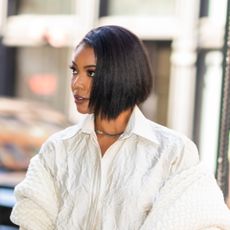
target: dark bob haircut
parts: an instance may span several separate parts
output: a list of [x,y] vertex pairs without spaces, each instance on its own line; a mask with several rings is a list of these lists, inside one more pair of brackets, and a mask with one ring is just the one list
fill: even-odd
[[94,112],[95,116],[101,115],[100,116],[109,120],[115,118],[123,111],[129,108],[133,108],[137,104],[142,103],[148,96],[151,90],[152,84],[152,76],[147,55],[142,43],[136,35],[124,28],[117,26],[103,26],[94,29],[87,33],[79,45],[84,44],[93,47],[96,58],[96,70],[95,75],[93,78],[92,88],[90,97],[89,106]]

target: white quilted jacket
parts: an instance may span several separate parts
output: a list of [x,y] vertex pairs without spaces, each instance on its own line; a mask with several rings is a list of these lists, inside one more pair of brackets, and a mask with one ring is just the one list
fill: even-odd
[[222,194],[213,177],[204,170],[199,162],[198,155],[195,145],[188,139],[166,128],[156,124],[146,119],[137,107],[135,107],[125,132],[116,143],[111,146],[102,158],[94,130],[93,115],[88,115],[81,124],[71,127],[51,137],[42,147],[40,153],[32,159],[25,180],[16,187],[15,192],[17,202],[11,215],[11,220],[25,230],[142,230],[208,230],[215,229],[230,230],[230,212],[224,203]]

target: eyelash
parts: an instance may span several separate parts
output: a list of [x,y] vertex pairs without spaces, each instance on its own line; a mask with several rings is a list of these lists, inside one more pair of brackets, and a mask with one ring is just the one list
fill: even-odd
[[[87,75],[90,77],[94,77],[95,75],[95,70],[87,70]],[[74,75],[78,74],[78,72],[74,66],[72,65],[71,65],[68,67],[72,70],[72,74]]]
[[69,67],[72,71],[73,76],[74,75],[78,73],[76,69],[73,65],[70,65]]

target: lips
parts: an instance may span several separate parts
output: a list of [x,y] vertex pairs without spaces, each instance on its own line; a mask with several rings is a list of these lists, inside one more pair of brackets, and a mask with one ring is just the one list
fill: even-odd
[[77,95],[74,95],[75,103],[79,103],[77,104],[82,103],[85,101],[88,101],[89,99],[89,98]]

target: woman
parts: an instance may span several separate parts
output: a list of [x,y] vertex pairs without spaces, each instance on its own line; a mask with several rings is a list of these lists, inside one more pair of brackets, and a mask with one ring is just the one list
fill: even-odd
[[200,164],[196,147],[189,139],[155,123],[145,118],[137,106],[146,99],[151,89],[151,72],[144,49],[139,39],[126,29],[116,26],[105,26],[94,29],[87,34],[76,48],[71,66],[72,74],[72,90],[77,109],[81,113],[88,114],[82,123],[69,128],[51,137],[42,147],[39,154],[32,159],[25,180],[15,188],[17,201],[11,216],[12,221],[25,230],[71,229],[96,230],[103,229],[108,230],[119,229],[140,230],[173,230],[230,229],[230,213],[224,202],[222,194],[213,177],[205,172]]

